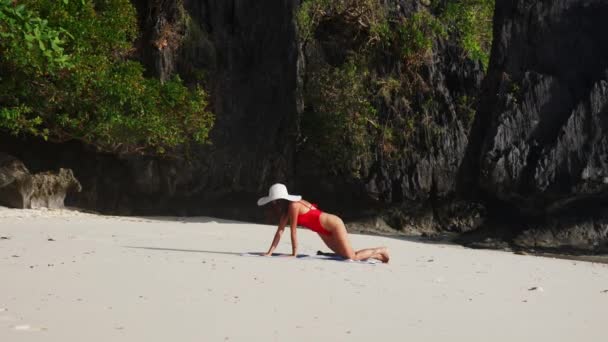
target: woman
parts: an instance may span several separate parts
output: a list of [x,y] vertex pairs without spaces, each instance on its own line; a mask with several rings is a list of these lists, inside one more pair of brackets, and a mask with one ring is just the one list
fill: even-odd
[[258,199],[258,206],[262,206],[270,203],[273,209],[279,218],[278,228],[268,252],[263,255],[270,256],[277,246],[285,227],[289,222],[291,230],[292,256],[297,256],[297,239],[296,228],[299,224],[317,233],[324,242],[332,251],[345,258],[353,260],[363,260],[371,258],[377,259],[385,263],[389,262],[389,255],[386,247],[382,247],[372,248],[354,251],[349,241],[346,228],[342,220],[337,216],[320,211],[317,206],[307,201],[303,200],[301,196],[293,195],[289,195],[285,185],[277,183],[270,187],[268,196]]

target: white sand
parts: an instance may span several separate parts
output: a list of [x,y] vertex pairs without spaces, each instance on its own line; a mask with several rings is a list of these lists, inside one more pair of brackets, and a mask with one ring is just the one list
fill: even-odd
[[[371,265],[334,261],[285,258],[243,257],[239,253],[262,251],[271,243],[274,227],[204,218],[189,219],[108,217],[64,211],[1,209],[0,214],[0,237],[10,238],[0,240],[0,341],[62,341],[411,341],[606,341],[608,314],[608,265],[467,249],[457,246],[418,243],[388,238],[352,235],[352,242],[356,248],[386,245],[392,250],[392,262],[388,265]],[[310,231],[300,230],[300,253],[313,254],[323,248],[321,240]],[[278,250],[284,252],[291,251],[287,233]]]

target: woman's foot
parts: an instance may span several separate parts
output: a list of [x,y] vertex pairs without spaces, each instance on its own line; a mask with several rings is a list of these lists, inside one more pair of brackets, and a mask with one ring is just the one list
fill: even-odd
[[380,257],[376,258],[384,263],[388,263],[390,259],[388,251],[388,248],[384,247],[383,246],[377,255]]

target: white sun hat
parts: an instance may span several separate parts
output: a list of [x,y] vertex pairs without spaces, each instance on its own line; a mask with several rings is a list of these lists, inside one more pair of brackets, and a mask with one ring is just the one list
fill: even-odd
[[298,201],[302,199],[302,197],[298,195],[291,195],[289,194],[285,185],[278,183],[276,183],[269,188],[268,196],[260,198],[257,202],[258,206],[262,206],[272,201],[279,199],[284,199],[290,201]]

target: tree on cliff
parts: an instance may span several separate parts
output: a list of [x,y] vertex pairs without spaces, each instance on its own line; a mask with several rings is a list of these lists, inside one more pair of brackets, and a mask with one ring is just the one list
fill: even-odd
[[138,32],[136,14],[129,0],[0,0],[0,129],[16,134],[28,134],[55,141],[79,140],[105,151],[119,153],[163,153],[174,147],[190,143],[207,143],[209,133],[215,118],[208,110],[207,95],[202,88],[188,89],[177,76],[163,83],[158,80],[144,77],[142,64],[130,58]]

